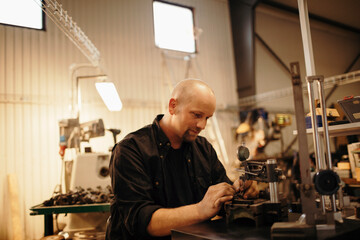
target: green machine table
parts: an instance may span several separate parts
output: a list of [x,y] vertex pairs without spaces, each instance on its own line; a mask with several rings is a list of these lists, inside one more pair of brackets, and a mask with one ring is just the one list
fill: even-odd
[[44,215],[44,234],[45,236],[52,235],[53,233],[53,214],[57,214],[64,213],[64,214],[71,213],[76,213],[99,212],[109,212],[110,210],[110,203],[103,203],[99,204],[92,204],[74,205],[52,206],[49,207],[42,204],[37,205],[30,208],[31,213],[29,214],[32,215]]

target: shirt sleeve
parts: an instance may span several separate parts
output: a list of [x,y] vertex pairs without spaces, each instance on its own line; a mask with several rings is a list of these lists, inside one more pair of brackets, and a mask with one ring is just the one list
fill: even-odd
[[151,219],[153,213],[162,206],[156,205],[151,195],[153,188],[152,182],[146,171],[140,150],[134,141],[127,139],[118,144],[113,151],[110,164],[110,171],[115,204],[117,208],[119,219],[112,219],[112,221],[122,221],[121,226],[123,228],[132,236],[136,239],[139,239],[148,236],[147,230],[147,226]]

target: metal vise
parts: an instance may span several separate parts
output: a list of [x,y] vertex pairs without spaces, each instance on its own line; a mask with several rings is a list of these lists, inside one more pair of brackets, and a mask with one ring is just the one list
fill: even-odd
[[270,201],[263,199],[252,199],[248,200],[242,199],[242,194],[236,195],[231,203],[225,204],[226,220],[228,224],[240,219],[245,220],[245,222],[250,222],[247,220],[250,220],[257,226],[272,224],[276,221],[279,221],[283,214],[279,200],[278,193],[278,186],[279,178],[282,174],[281,169],[277,169],[276,159],[269,159],[265,161],[247,160],[249,156],[249,150],[244,146],[239,146],[237,154],[238,158],[241,162],[242,172],[244,173],[239,177],[244,182],[247,180],[252,180],[269,183]]
[[239,146],[237,155],[239,160],[241,161],[241,165],[244,169],[243,174],[240,178],[244,183],[247,180],[253,180],[261,182],[265,182],[269,183],[270,201],[274,203],[278,202],[278,186],[279,178],[282,174],[282,169],[277,168],[277,164],[276,159],[269,159],[265,161],[247,160],[249,156],[249,150],[244,146]]

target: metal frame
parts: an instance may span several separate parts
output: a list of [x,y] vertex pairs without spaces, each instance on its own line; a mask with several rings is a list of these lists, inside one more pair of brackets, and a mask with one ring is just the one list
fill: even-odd
[[[324,95],[324,77],[316,75],[312,44],[311,40],[311,36],[307,4],[307,0],[298,0],[299,13],[303,46],[304,50],[305,61],[307,80],[308,93],[311,116],[313,133],[313,137],[317,171],[324,169],[332,169],[332,164],[329,140],[328,126],[327,121],[326,109]],[[324,158],[325,156],[323,151],[323,147],[320,141],[318,128],[316,116],[316,112],[315,99],[319,97],[320,99],[320,103],[322,111],[322,121],[324,132],[324,137],[323,139],[325,143],[327,156],[327,164]],[[326,214],[325,203],[325,196],[321,195],[321,208],[323,216]],[[335,193],[331,197],[332,209],[335,214],[337,210],[336,208]],[[326,218],[326,224],[334,224],[333,218]],[[316,80],[318,84],[317,89],[318,96],[315,95],[316,91],[314,88],[313,84]]]
[[291,63],[290,65],[292,78],[293,90],[295,109],[296,122],[298,134],[297,138],[299,145],[299,156],[301,177],[301,181],[300,192],[301,200],[303,211],[306,215],[306,220],[307,224],[312,225],[315,223],[315,217],[314,215],[317,211],[315,203],[315,195],[314,186],[312,182],[310,170],[309,155],[307,138],[306,131],[305,117],[305,112],[303,102],[303,97],[302,84],[301,80],[300,75],[299,63]]
[[78,48],[88,59],[94,66],[98,66],[100,63],[100,52],[80,28],[72,19],[68,14],[56,0],[43,0],[40,2],[34,1],[40,6],[43,11],[58,27]]

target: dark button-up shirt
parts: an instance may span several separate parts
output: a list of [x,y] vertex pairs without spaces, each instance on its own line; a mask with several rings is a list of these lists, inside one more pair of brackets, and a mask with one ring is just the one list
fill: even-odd
[[[144,127],[128,135],[114,147],[110,162],[110,169],[111,181],[114,194],[114,199],[111,205],[111,217],[108,223],[107,234],[107,239],[137,240],[144,239],[170,239],[170,237],[164,238],[156,238],[149,236],[146,229],[151,219],[153,213],[160,208],[177,207],[185,204],[192,204],[201,201],[209,186],[222,182],[226,182],[231,183],[227,176],[224,168],[217,156],[215,151],[211,145],[204,137],[198,136],[194,142],[184,142],[182,145],[183,154],[182,158],[186,161],[185,167],[179,168],[177,175],[182,174],[187,177],[187,184],[182,185],[180,180],[166,172],[169,168],[169,151],[173,150],[169,140],[160,127],[159,122],[164,115],[158,115],[152,124]],[[174,190],[174,186],[182,186],[182,188],[177,187]],[[174,198],[174,194],[178,195]],[[180,171],[187,171],[183,173]]]

